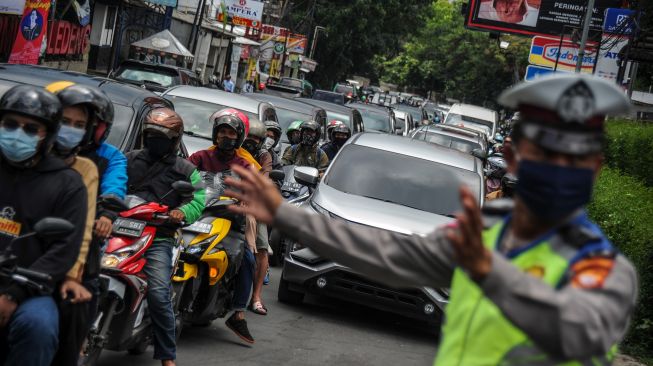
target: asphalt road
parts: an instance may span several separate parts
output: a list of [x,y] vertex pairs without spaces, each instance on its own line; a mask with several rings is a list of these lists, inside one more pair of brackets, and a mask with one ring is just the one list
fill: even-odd
[[[269,315],[263,317],[248,311],[247,316],[249,328],[257,342],[253,346],[245,345],[224,324],[224,319],[218,319],[209,327],[185,327],[178,348],[178,365],[302,365],[432,365],[437,343],[436,332],[417,321],[336,300],[320,297],[308,297],[302,306],[291,306],[277,302],[276,295],[280,269],[272,268],[272,283],[264,288],[264,302],[269,310]],[[101,355],[99,366],[161,365],[152,359],[152,347],[142,356],[132,356],[122,353],[106,351]]]

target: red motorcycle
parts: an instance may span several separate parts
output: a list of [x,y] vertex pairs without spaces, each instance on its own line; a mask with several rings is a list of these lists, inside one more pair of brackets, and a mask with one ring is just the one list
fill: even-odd
[[[146,297],[147,289],[147,280],[143,271],[146,261],[144,254],[152,244],[158,230],[162,227],[179,230],[184,223],[171,223],[169,215],[169,207],[155,202],[146,202],[136,196],[128,196],[125,203],[110,197],[104,202],[105,206],[121,213],[113,225],[113,235],[109,240],[101,261],[101,294],[98,300],[98,311],[86,340],[83,352],[83,365],[94,365],[103,349],[115,351],[127,351],[131,354],[143,354],[151,341],[151,321],[149,317]],[[195,190],[190,183],[181,181],[173,183],[173,189],[168,194],[174,191],[184,194],[190,194]],[[177,235],[178,241],[173,253],[174,273],[182,242],[181,235]]]

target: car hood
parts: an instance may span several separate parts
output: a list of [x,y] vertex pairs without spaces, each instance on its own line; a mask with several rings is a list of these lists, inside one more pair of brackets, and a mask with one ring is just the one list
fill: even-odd
[[198,151],[207,149],[213,145],[211,141],[207,139],[195,136],[185,135],[183,137],[183,142],[187,149],[190,156],[191,155]]
[[412,234],[425,235],[431,232],[436,228],[454,221],[453,218],[411,208],[397,204],[345,193],[321,183],[312,199],[316,204],[333,214],[347,221],[409,235]]

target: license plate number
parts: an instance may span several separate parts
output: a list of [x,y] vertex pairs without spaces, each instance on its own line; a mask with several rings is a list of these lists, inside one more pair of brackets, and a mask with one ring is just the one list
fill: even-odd
[[295,192],[299,192],[302,186],[298,183],[290,182],[284,182],[282,187],[281,190],[283,191],[297,193]]
[[117,218],[113,224],[113,233],[119,235],[127,236],[132,237],[140,237],[142,234],[146,226],[145,222],[137,220],[122,218]]
[[184,231],[188,231],[192,232],[199,233],[207,234],[211,232],[212,228],[212,224],[205,223],[201,222],[196,222],[184,228]]

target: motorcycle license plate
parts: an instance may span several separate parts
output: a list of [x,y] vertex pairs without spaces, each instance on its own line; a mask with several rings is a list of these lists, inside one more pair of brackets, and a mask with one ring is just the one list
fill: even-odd
[[113,224],[113,233],[119,235],[131,237],[140,237],[142,234],[146,226],[146,222],[142,221],[124,218],[117,218]]
[[282,187],[281,190],[283,191],[295,193],[299,192],[302,186],[298,183],[290,182],[284,182]]
[[207,234],[211,232],[212,228],[212,224],[205,223],[201,222],[196,222],[182,229],[186,231],[197,233]]

